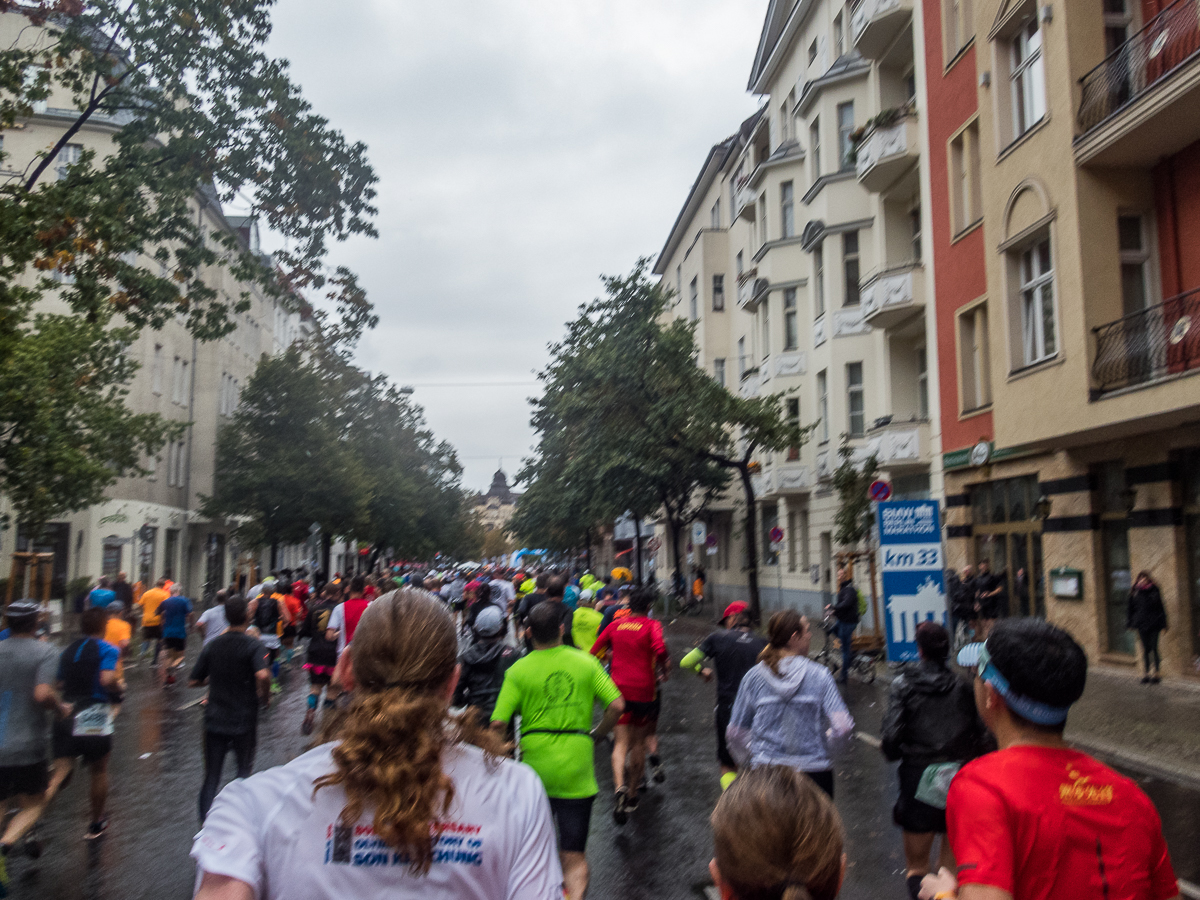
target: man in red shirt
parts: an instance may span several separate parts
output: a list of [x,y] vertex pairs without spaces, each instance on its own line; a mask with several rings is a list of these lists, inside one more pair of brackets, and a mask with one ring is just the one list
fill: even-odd
[[669,655],[663,639],[661,624],[647,617],[654,600],[653,589],[638,587],[630,595],[628,616],[612,622],[598,637],[590,652],[598,657],[606,650],[610,650],[612,679],[620,690],[625,702],[625,710],[614,731],[612,765],[615,788],[614,822],[623,826],[638,803],[637,791],[644,772],[646,753],[646,739],[659,715],[658,685],[668,678]]
[[1072,898],[1105,898],[1109,900],[1169,900],[1180,895],[1156,809],[1134,782],[1064,743],[1062,735],[1070,706],[1083,695],[1088,661],[1081,647],[1066,632],[1038,619],[1006,619],[995,625],[984,645],[978,645],[978,662],[960,655],[960,664],[974,664],[976,706],[1001,748],[966,765],[951,781],[946,806],[949,841],[958,865],[957,879],[946,869],[926,877],[919,896],[971,900],[1068,900]]

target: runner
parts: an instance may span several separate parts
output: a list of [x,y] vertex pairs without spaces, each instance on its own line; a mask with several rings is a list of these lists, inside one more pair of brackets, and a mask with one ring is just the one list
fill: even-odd
[[162,602],[159,610],[162,624],[162,642],[165,649],[164,685],[173,685],[176,680],[174,671],[183,666],[188,632],[193,607],[191,601],[182,595],[182,586],[176,583],[170,587],[168,598]]
[[739,767],[784,764],[808,775],[832,797],[834,790],[834,779],[828,739],[842,739],[853,733],[854,722],[827,668],[807,658],[812,633],[807,619],[792,609],[774,612],[768,624],[769,644],[760,655],[760,662],[742,677],[726,734],[728,750]]
[[333,739],[285,765],[230,784],[216,800],[191,850],[201,874],[197,900],[237,898],[264,900],[317,897],[381,900],[400,897],[439,897],[469,900],[562,900],[562,872],[554,850],[553,826],[545,794],[533,771],[502,757],[503,744],[493,733],[449,714],[449,699],[454,689],[457,649],[454,623],[440,602],[423,593],[403,589],[380,597],[367,609],[350,648],[357,692]]
[[278,583],[279,591],[275,596],[286,612],[285,619],[281,634],[281,641],[283,649],[283,664],[290,665],[294,654],[295,644],[300,625],[305,621],[303,605],[300,600],[284,582]]
[[272,678],[270,686],[271,693],[278,693],[282,690],[278,681],[280,670],[279,656],[282,648],[281,632],[287,615],[287,610],[281,602],[277,590],[277,582],[272,579],[264,582],[258,598],[254,603],[252,620],[259,639],[268,652]]
[[459,657],[461,673],[452,705],[470,707],[477,711],[482,723],[489,723],[507,670],[518,660],[517,650],[505,642],[507,627],[506,619],[497,606],[490,605],[479,613],[474,622],[474,641]]
[[715,855],[709,867],[722,900],[834,900],[842,886],[846,865],[842,824],[832,802],[811,781],[787,766],[763,766],[749,771],[723,793],[711,817]]
[[85,607],[97,607],[104,608],[116,600],[116,594],[111,588],[111,584],[110,579],[106,576],[101,576],[96,587],[89,592],[86,599]]
[[132,629],[130,625],[124,618],[124,608],[120,601],[114,601],[106,606],[107,618],[103,639],[118,649],[119,653],[116,669],[119,692],[124,693],[126,686],[124,676],[124,660],[130,645],[132,634]]
[[225,617],[229,624],[225,632],[203,647],[189,679],[189,687],[209,686],[204,718],[205,726],[204,748],[205,776],[199,797],[199,813],[202,826],[219,788],[225,756],[232,750],[235,754],[238,778],[247,778],[252,774],[255,752],[258,707],[269,703],[269,671],[266,650],[260,642],[247,634],[247,602],[235,593],[225,601]]
[[336,586],[328,585],[322,591],[320,601],[312,607],[300,632],[301,636],[310,638],[304,667],[309,673],[310,690],[306,701],[307,707],[301,731],[305,736],[311,734],[315,726],[315,720],[322,690],[326,690],[325,709],[332,708],[340,691],[330,683],[337,664],[337,640],[327,638],[330,622],[338,604]]
[[357,575],[351,580],[348,598],[336,608],[330,619],[326,639],[337,642],[337,651],[339,655],[352,641],[359,622],[369,603],[364,597],[365,581],[362,575]]
[[203,640],[203,646],[207,646],[227,629],[229,624],[225,615],[225,603],[228,597],[235,593],[235,590],[222,590],[217,592],[214,604],[200,616],[196,624]]
[[572,617],[572,635],[575,646],[579,648],[589,648],[593,646],[600,631],[600,627],[603,617],[594,607],[594,592],[590,589],[584,589],[580,594],[579,602]]
[[52,799],[73,771],[75,760],[81,756],[90,768],[90,801],[91,821],[84,838],[90,840],[98,838],[107,830],[108,821],[105,810],[109,790],[108,761],[112,746],[113,720],[121,697],[117,690],[116,668],[119,658],[119,650],[102,639],[108,616],[103,607],[85,610],[81,620],[83,636],[70,644],[61,654],[57,676],[65,702],[73,707],[72,715],[56,724],[53,730],[53,769],[47,800]]
[[695,649],[688,653],[680,663],[681,667],[699,672],[706,682],[712,680],[714,669],[703,665],[706,659],[713,661],[717,680],[717,701],[715,711],[715,722],[717,737],[717,755],[721,771],[720,782],[723,790],[728,788],[737,775],[737,764],[729,753],[726,741],[726,732],[739,687],[744,676],[756,663],[768,641],[753,633],[748,604],[739,601],[728,604],[719,623],[725,630],[712,633]]
[[161,649],[162,633],[162,622],[159,610],[162,603],[170,596],[165,587],[166,579],[161,577],[151,589],[144,591],[136,601],[142,610],[141,630],[142,634],[141,657],[145,658],[149,647],[153,645],[153,653],[150,659],[152,666],[157,666]]
[[5,711],[0,727],[0,824],[7,814],[8,807],[15,801],[18,809],[0,835],[0,896],[7,896],[9,884],[7,857],[20,840],[27,835],[26,854],[35,857],[41,854],[41,846],[33,830],[48,801],[49,765],[47,746],[50,723],[47,714],[49,710],[63,717],[70,715],[71,708],[61,700],[54,686],[58,655],[55,648],[35,637],[41,608],[34,600],[20,600],[10,604],[5,612],[10,638],[0,642],[0,706]]
[[611,649],[611,674],[625,701],[624,711],[616,727],[612,759],[613,778],[615,787],[614,821],[619,825],[625,824],[629,812],[636,809],[639,801],[638,792],[646,761],[646,738],[659,713],[658,684],[668,678],[669,655],[663,639],[661,624],[647,617],[655,598],[652,588],[638,587],[629,596],[629,616],[614,622],[601,632],[591,650],[594,656]]
[[[520,743],[523,761],[538,773],[547,792],[559,835],[558,843],[567,894],[570,900],[582,900],[588,884],[588,867],[585,853],[592,806],[599,790],[594,771],[594,741],[609,732],[625,708],[620,691],[596,660],[575,649],[563,646],[561,617],[551,604],[541,603],[531,609],[528,619],[533,651],[508,668],[492,718],[492,728],[502,733],[516,714],[521,716]],[[605,706],[601,723],[592,727],[594,703]]]
[[1001,748],[964,766],[949,785],[946,808],[949,839],[958,865],[958,878],[947,869],[925,877],[920,896],[971,899],[1016,897],[1025,900],[1072,897],[1166,900],[1180,896],[1156,808],[1135,782],[1066,744],[1062,737],[1070,708],[1083,694],[1088,659],[1072,636],[1040,619],[1002,619],[994,624],[985,643],[963,649],[959,664],[976,663],[975,700],[979,713]]

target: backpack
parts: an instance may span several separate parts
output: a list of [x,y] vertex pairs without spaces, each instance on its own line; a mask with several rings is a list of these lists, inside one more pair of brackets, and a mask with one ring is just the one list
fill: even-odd
[[274,633],[276,624],[279,619],[278,601],[269,595],[261,595],[255,613],[254,625],[263,633]]

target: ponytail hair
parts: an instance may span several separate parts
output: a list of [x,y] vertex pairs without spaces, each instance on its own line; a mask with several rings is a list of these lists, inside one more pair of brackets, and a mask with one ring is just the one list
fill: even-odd
[[789,654],[788,645],[792,636],[797,633],[804,634],[807,628],[804,618],[796,611],[792,609],[779,610],[771,616],[768,625],[769,644],[759,653],[758,661],[766,664],[776,675],[780,674],[778,666],[781,659]]
[[347,799],[339,820],[343,826],[354,826],[368,808],[374,810],[373,824],[376,835],[389,846],[410,856],[413,873],[426,874],[430,868],[441,825],[455,797],[454,783],[443,768],[443,755],[458,742],[474,743],[494,757],[504,752],[503,742],[472,717],[457,718],[450,716],[448,688],[457,664],[457,642],[453,621],[442,603],[423,591],[406,588],[379,597],[364,610],[350,649],[355,682],[353,701],[328,735],[338,742],[331,752],[336,770],[316,780],[314,791],[340,785]]
[[841,886],[844,836],[839,816],[827,795],[807,776],[787,766],[768,765],[740,774],[720,799],[711,818],[715,847],[715,858],[720,877],[738,900],[834,900]]

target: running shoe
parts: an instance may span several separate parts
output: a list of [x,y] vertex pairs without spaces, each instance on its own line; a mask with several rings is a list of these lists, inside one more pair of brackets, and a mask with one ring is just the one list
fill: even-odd
[[613,813],[613,818],[616,825],[623,826],[628,820],[629,809],[628,804],[628,795],[626,789],[622,788],[616,791],[615,796],[615,801]]
[[84,836],[84,840],[94,840],[102,836],[107,830],[109,826],[109,819],[106,817],[100,820],[92,822]]
[[270,693],[274,694],[278,694],[282,692],[282,688],[277,680],[273,680],[270,685]]
[[309,709],[306,712],[301,729],[301,733],[306,736],[311,735],[314,729],[316,714],[316,709]]
[[665,769],[660,757],[656,755],[648,756],[652,780],[656,783],[660,784],[666,781],[666,777]]
[[633,812],[638,808],[640,797],[640,793],[634,793],[627,796],[626,807],[629,812]]

